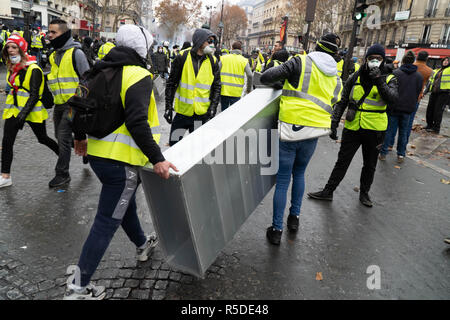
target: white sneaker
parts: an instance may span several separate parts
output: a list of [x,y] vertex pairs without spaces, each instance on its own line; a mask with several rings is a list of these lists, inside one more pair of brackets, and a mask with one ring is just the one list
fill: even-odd
[[0,176],[0,188],[10,186],[12,185],[12,181],[11,177],[9,178],[5,178],[2,176]]
[[147,261],[149,256],[158,243],[157,237],[155,233],[151,234],[147,236],[147,241],[144,248],[143,249],[137,248],[136,252],[137,260],[143,262]]
[[73,284],[68,284],[63,300],[102,300],[106,296],[105,287],[103,286],[96,286],[90,283],[85,287],[78,287]]

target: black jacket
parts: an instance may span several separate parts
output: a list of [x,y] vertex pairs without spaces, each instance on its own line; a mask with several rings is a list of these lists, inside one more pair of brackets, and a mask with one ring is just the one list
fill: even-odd
[[263,73],[260,80],[262,84],[271,86],[276,89],[283,89],[284,80],[287,80],[293,87],[298,88],[301,71],[302,70],[300,57],[293,57],[292,59],[281,65],[277,67],[268,69]]
[[393,72],[394,76],[397,78],[398,86],[399,97],[396,103],[389,108],[392,115],[400,113],[404,113],[409,114],[414,112],[417,104],[418,98],[422,89],[423,82],[423,78],[421,74],[417,70],[417,66],[410,64],[404,64],[398,69]]
[[[166,110],[173,109],[173,103],[175,94],[181,79],[182,72],[184,64],[186,61],[183,54],[181,54],[176,56],[176,57],[172,64],[170,73],[169,78],[166,84]],[[214,80],[211,87],[210,94],[210,101],[211,103],[209,108],[212,110],[216,110],[220,100],[221,86],[219,60],[216,60],[212,67],[214,76]],[[205,55],[199,56],[193,49],[190,51],[194,68],[195,75],[197,75],[202,63],[207,59],[211,59]]]
[[[148,123],[148,108],[150,104],[153,83],[150,75],[128,88],[125,98],[125,124],[133,139],[140,149],[153,165],[165,160],[157,143],[153,138],[151,129]],[[114,47],[102,60],[97,62],[93,68],[93,72],[97,72],[102,69],[110,67],[121,67],[129,65],[136,65],[146,69],[146,62],[139,56],[135,50],[127,47]],[[118,92],[122,89],[117,88]]]
[[368,76],[368,71],[367,64],[364,64],[358,71],[351,75],[345,83],[344,87],[342,92],[341,99],[334,107],[332,118],[332,128],[333,126],[337,127],[342,116],[349,103],[351,90],[356,82],[358,76],[362,76],[360,80],[365,92],[372,89],[373,85],[377,86],[379,93],[383,100],[389,105],[395,104],[398,98],[398,87],[397,80],[395,76],[390,80],[387,85],[386,80],[387,75],[383,74],[378,80],[374,81],[370,80]]
[[163,52],[157,52],[154,54],[153,61],[154,65],[153,67],[156,72],[161,73],[167,73],[168,71],[169,61],[166,54]]

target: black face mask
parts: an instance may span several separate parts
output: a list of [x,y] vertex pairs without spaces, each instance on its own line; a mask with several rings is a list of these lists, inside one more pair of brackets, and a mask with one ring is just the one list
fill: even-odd
[[58,37],[50,41],[51,44],[54,49],[58,49],[62,48],[67,41],[68,41],[71,36],[71,30],[68,30],[68,31],[62,34]]

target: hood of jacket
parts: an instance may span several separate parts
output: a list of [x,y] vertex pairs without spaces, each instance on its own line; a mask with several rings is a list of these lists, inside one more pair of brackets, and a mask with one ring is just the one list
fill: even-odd
[[116,45],[131,48],[136,52],[143,58],[146,58],[151,46],[153,43],[153,38],[151,34],[147,30],[142,27],[135,25],[126,24],[120,27],[117,33],[116,38]]
[[207,29],[196,29],[196,31],[195,31],[192,39],[193,41],[193,46],[192,48],[196,53],[198,50],[202,45],[209,37],[213,37],[216,39],[217,39],[216,35],[211,31]]
[[71,48],[82,48],[82,45],[78,42],[77,42],[71,37],[70,37],[63,46],[62,48],[57,51],[65,51]]
[[417,71],[418,67],[416,65],[410,64],[403,64],[400,68],[400,70],[408,74],[411,74]]
[[326,75],[329,76],[337,76],[337,64],[333,57],[329,54],[317,51],[308,54],[307,56],[311,58],[316,66]]
[[99,61],[94,64],[93,69],[94,73],[99,71],[102,69],[112,67],[120,67],[128,65],[134,65],[142,67],[146,69],[146,64],[144,60],[134,49],[127,47],[122,46],[118,46],[111,49],[111,50],[103,59]]

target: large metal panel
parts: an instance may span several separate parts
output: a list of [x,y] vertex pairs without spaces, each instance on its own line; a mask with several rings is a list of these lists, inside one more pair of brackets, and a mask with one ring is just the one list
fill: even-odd
[[277,125],[280,91],[269,89],[257,89],[164,152],[165,158],[176,165],[180,172],[172,172],[168,180],[161,179],[148,167],[141,169],[141,177],[146,198],[163,252],[169,265],[199,277],[203,277],[205,272],[274,185],[278,162],[278,146]]

